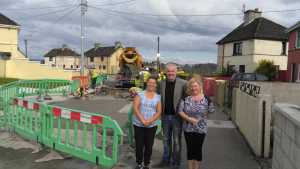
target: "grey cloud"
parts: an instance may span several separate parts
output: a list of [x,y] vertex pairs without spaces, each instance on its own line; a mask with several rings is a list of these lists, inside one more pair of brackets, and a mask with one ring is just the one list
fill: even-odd
[[[87,14],[87,48],[92,47],[93,43],[98,42],[108,45],[113,45],[114,41],[119,41],[123,42],[125,46],[134,46],[138,48],[142,51],[148,51],[144,54],[148,56],[150,51],[155,51],[157,34],[161,36],[161,47],[162,51],[168,52],[170,56],[183,52],[195,53],[195,57],[200,56],[217,56],[215,43],[242,22],[242,16],[197,17],[157,17],[133,15],[128,15],[115,12],[106,12],[90,7]],[[70,4],[78,3],[78,0],[64,0],[66,1],[54,0],[43,1],[37,0],[20,0],[16,1],[6,0],[1,0],[0,5],[6,8],[23,8],[22,12],[2,11],[7,15],[22,25],[22,30],[20,36],[21,41],[26,38],[29,39],[30,54],[39,57],[53,47],[60,47],[64,42],[80,53],[80,11],[78,9],[70,15],[58,22],[56,20],[68,12],[67,8],[61,12],[38,17],[39,15],[65,8],[51,8],[43,10],[24,10],[29,8],[63,6]],[[275,9],[282,9],[295,8],[296,0],[274,0],[270,1],[252,0],[237,1],[235,0],[228,0],[219,5],[219,0],[213,0],[207,3],[197,0],[189,0],[189,3],[181,0],[140,0],[130,4],[114,6],[110,6],[100,7],[111,10],[115,10],[134,13],[179,14],[224,13],[240,12],[243,2],[251,9],[257,7],[264,10]],[[277,22],[281,23],[285,26],[291,25],[297,21],[296,15],[299,13],[270,13],[262,15]],[[97,0],[89,0],[89,3],[94,5],[99,4]]]

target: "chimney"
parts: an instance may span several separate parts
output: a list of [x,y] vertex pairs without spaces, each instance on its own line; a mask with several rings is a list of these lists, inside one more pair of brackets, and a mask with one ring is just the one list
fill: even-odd
[[116,41],[115,44],[115,49],[122,48],[123,48],[123,44],[119,41]]
[[94,46],[95,49],[97,49],[101,47],[102,47],[101,43],[95,43]]
[[68,47],[67,44],[63,44],[62,47],[63,50],[67,48]]
[[246,25],[250,23],[257,18],[261,17],[262,12],[258,10],[260,9],[256,8],[253,10],[248,10],[244,12],[244,25]]

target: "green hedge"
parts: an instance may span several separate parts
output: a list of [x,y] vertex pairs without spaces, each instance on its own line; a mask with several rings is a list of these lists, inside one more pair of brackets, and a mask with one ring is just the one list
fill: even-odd
[[4,78],[0,77],[0,85],[6,84],[11,82],[19,80],[20,79],[12,78]]

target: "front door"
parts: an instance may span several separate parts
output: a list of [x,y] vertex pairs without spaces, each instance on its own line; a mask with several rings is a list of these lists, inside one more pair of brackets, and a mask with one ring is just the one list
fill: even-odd
[[239,65],[239,73],[245,73],[245,65]]
[[296,64],[291,64],[291,82],[295,82],[296,80],[297,73],[296,70]]
[[297,65],[297,69],[296,78],[295,77],[296,81],[296,82],[300,82],[300,64],[295,64]]

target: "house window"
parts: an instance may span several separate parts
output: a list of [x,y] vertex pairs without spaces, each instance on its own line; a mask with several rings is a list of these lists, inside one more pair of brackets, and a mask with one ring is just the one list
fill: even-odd
[[53,61],[53,57],[49,57],[49,61]]
[[286,55],[286,51],[287,43],[286,42],[282,42],[282,51],[281,55]]
[[279,75],[280,67],[279,65],[274,65],[276,70],[276,72],[275,79],[279,79]]
[[71,69],[73,69],[73,65],[71,65]]
[[245,73],[245,65],[239,65],[239,73]]
[[298,64],[298,65],[297,69],[298,67],[297,74],[297,82],[300,82],[300,64]]
[[233,50],[233,56],[242,55],[242,42],[236,42],[238,43],[234,43]]
[[292,65],[291,63],[291,80],[290,78],[291,82],[300,82],[300,64],[293,63]]
[[94,62],[94,57],[90,57],[90,62]]
[[300,48],[300,30],[297,31],[296,44],[296,48]]
[[101,61],[104,61],[104,57],[102,55],[101,57]]
[[64,70],[66,66],[65,65],[64,63],[63,66]]
[[103,64],[103,70],[107,69],[106,68],[105,64],[104,66]]
[[99,69],[103,68],[101,67],[103,66],[99,65]]
[[0,60],[9,60],[11,57],[11,53],[9,52],[0,52]]
[[291,82],[295,82],[297,78],[296,77],[296,64],[294,63],[292,64],[291,65],[291,80],[290,78]]
[[235,73],[236,72],[235,67],[235,65],[229,65],[227,71],[228,74],[231,75]]

